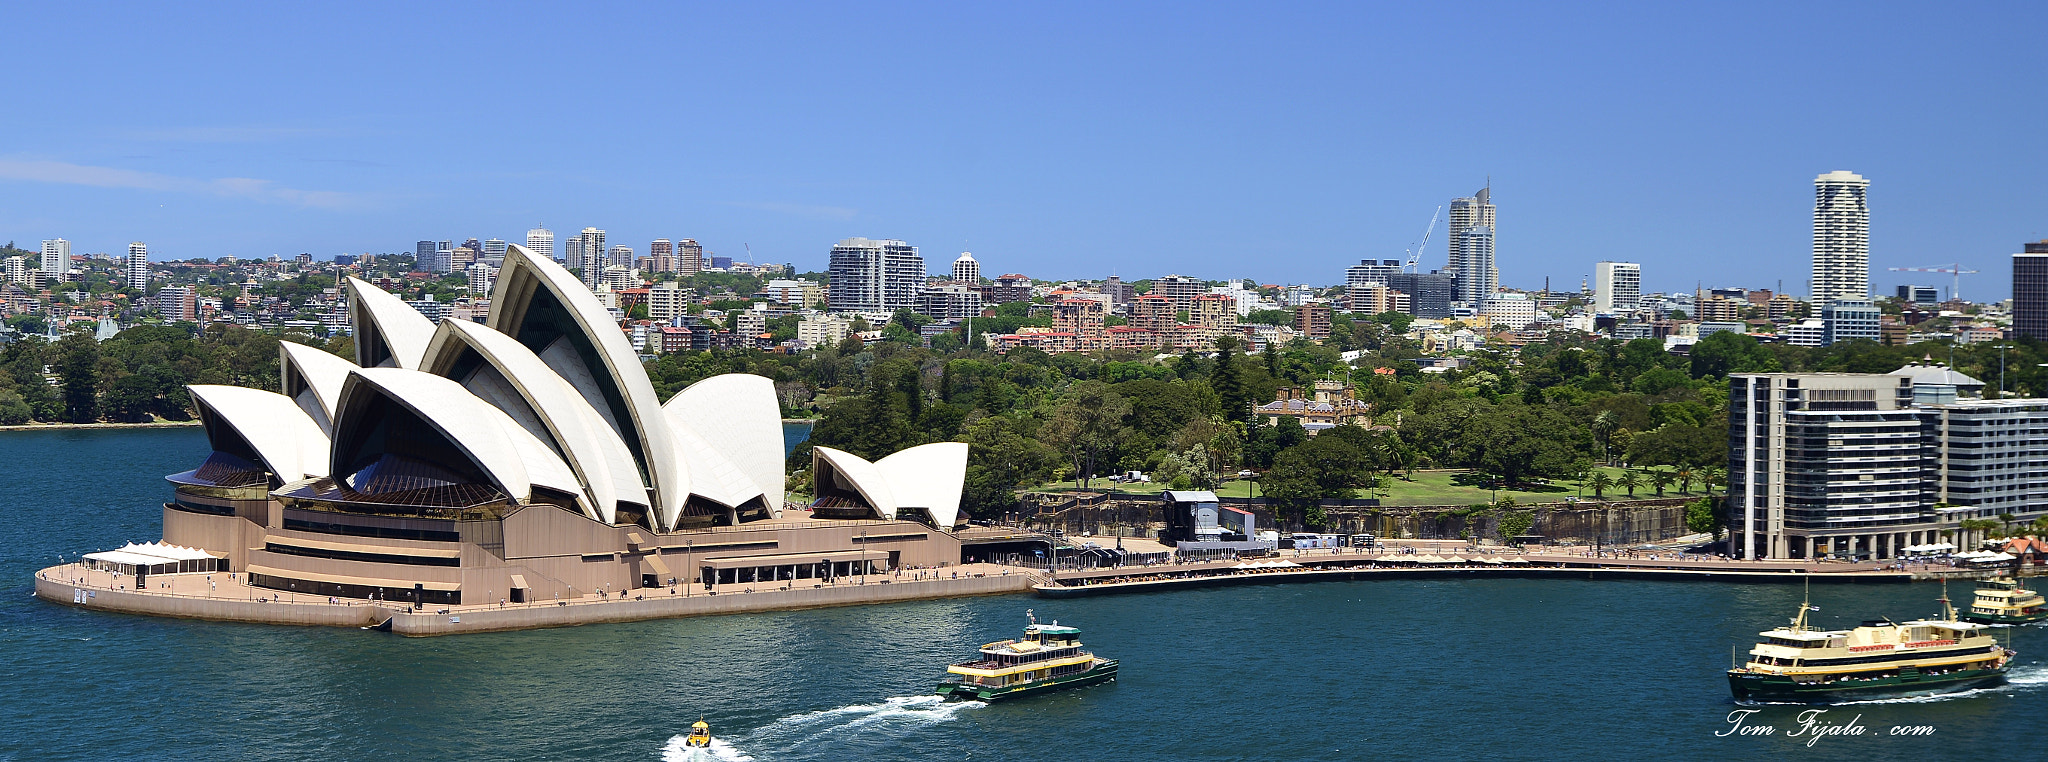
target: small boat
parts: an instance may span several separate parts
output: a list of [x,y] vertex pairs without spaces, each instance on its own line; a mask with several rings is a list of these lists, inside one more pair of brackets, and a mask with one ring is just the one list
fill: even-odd
[[1979,581],[1974,599],[1967,611],[1962,613],[1962,620],[1985,624],[2023,624],[2048,620],[2048,602],[2041,593],[2021,587],[2017,579],[2010,577],[1994,577]]
[[1819,703],[1941,694],[2002,683],[2015,652],[1998,644],[1990,629],[1982,625],[1960,621],[1945,592],[1936,618],[1896,623],[1883,619],[1867,621],[1852,630],[1814,630],[1807,627],[1807,613],[1817,609],[1805,601],[1790,626],[1759,633],[1762,638],[1748,653],[1747,660],[1726,672],[1735,700]]
[[694,748],[708,748],[712,742],[707,723],[701,720],[693,724],[690,734],[684,740],[684,746]]
[[948,667],[949,677],[937,684],[936,693],[944,699],[991,701],[1107,682],[1115,678],[1118,667],[1117,660],[1101,659],[1085,649],[1078,639],[1080,631],[1073,627],[1038,623],[1027,609],[1028,625],[1022,638],[987,644],[980,648],[980,658]]

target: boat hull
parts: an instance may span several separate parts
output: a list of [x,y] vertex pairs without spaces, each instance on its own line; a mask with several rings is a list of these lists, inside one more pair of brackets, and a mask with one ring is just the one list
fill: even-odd
[[2048,610],[2036,613],[2019,615],[1983,614],[1974,612],[1960,614],[1961,619],[1965,621],[1982,624],[2000,624],[2015,625],[2026,624],[2048,620]]
[[999,687],[977,686],[950,680],[940,682],[934,692],[946,700],[976,700],[990,702],[1046,693],[1097,684],[1114,680],[1117,672],[1118,662],[1114,660],[1103,660],[1088,670],[1070,675],[1011,686]]
[[1728,672],[1731,691],[1737,701],[1793,702],[1798,703],[1828,703],[1935,695],[1995,685],[2005,681],[2006,668],[1965,670],[1933,676],[1913,674],[1864,680],[1821,683],[1796,683],[1789,676],[1735,671]]

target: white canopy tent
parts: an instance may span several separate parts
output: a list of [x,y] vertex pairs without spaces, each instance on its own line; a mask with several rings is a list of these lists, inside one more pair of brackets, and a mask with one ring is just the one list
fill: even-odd
[[225,560],[198,549],[164,544],[160,542],[140,544],[132,542],[119,549],[86,554],[83,558],[85,565],[92,569],[130,574],[152,574],[213,572],[225,570]]

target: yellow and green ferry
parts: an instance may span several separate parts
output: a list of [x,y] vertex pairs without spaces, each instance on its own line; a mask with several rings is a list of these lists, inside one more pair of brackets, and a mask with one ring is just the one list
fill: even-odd
[[948,669],[949,677],[937,684],[936,693],[945,699],[992,701],[1101,683],[1114,680],[1118,669],[1118,661],[1100,658],[1085,649],[1079,640],[1080,629],[1057,624],[1041,624],[1027,611],[1030,622],[1021,638],[982,645],[978,659],[952,665]]
[[1999,645],[1987,626],[1959,621],[1945,593],[1939,618],[1896,623],[1876,619],[1849,630],[1815,630],[1807,627],[1807,612],[1815,609],[1804,602],[1790,626],[1763,632],[1744,663],[1726,672],[1736,701],[1821,703],[1940,694],[2002,683],[2015,652]]
[[2009,577],[1995,577],[1980,581],[1970,608],[1961,615],[1965,621],[1986,624],[2024,624],[2048,620],[2048,602],[2039,592],[2021,587],[2017,579]]

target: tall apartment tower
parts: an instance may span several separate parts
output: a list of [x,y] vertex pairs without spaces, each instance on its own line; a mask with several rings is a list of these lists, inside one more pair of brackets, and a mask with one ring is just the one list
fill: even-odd
[[680,239],[675,244],[676,274],[683,276],[691,276],[701,273],[705,264],[704,259],[704,252],[702,246],[693,239]]
[[673,242],[668,239],[656,239],[650,243],[648,257],[652,271],[667,273],[675,271],[674,250]]
[[137,241],[129,243],[127,256],[125,263],[125,280],[128,287],[140,290],[146,290],[149,283],[148,253],[146,243]]
[[1497,269],[1495,265],[1494,227],[1482,224],[1465,227],[1454,239],[1457,268],[1454,272],[1457,280],[1457,300],[1475,308],[1497,291]]
[[25,258],[21,256],[12,256],[5,259],[5,274],[8,282],[26,286],[29,282],[29,272]]
[[1639,305],[1641,296],[1641,279],[1640,264],[1634,263],[1604,261],[1596,263],[1593,284],[1595,313],[1611,314],[1634,309]]
[[1846,171],[1835,171],[1815,177],[1812,250],[1812,302],[1822,305],[1837,298],[1860,299],[1869,298],[1869,216],[1867,204],[1868,181],[1860,175]]
[[1464,230],[1476,226],[1485,226],[1491,229],[1496,226],[1495,207],[1490,201],[1490,186],[1476,192],[1473,196],[1455,199],[1450,203],[1447,232],[1449,260],[1445,272],[1460,273],[1464,271],[1459,238]]
[[591,227],[586,227],[579,233],[576,245],[571,252],[572,257],[567,266],[571,269],[582,269],[584,283],[593,287],[601,279],[604,266],[605,246],[605,231]]
[[60,238],[42,241],[41,266],[47,280],[53,282],[64,281],[70,271],[71,243],[65,239]]
[[555,233],[538,224],[534,229],[527,231],[525,242],[526,247],[543,259],[556,259],[555,244]]
[[830,254],[828,269],[830,277],[829,305],[831,310],[839,312],[859,311],[892,313],[899,309],[918,307],[926,276],[925,263],[914,247],[900,240],[875,240],[864,238],[847,238],[835,245]]
[[951,273],[951,280],[967,284],[971,286],[980,284],[980,275],[979,264],[969,252],[963,252],[953,263]]
[[2048,339],[2048,239],[2024,244],[2022,253],[2013,255],[2013,327],[2015,334],[2031,336],[2037,339]]

